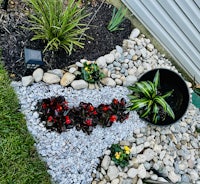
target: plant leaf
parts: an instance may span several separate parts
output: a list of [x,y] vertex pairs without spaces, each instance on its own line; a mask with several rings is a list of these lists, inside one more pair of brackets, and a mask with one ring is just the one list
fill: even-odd
[[159,70],[158,70],[155,75],[153,81],[155,88],[156,91],[160,85],[160,74]]
[[162,95],[162,98],[166,98],[170,96],[171,96],[174,90],[172,90],[166,93],[167,94]]
[[132,100],[130,101],[134,104],[129,107],[131,111],[132,110],[137,110],[142,108],[148,105],[149,101],[149,100],[145,98],[141,99]]

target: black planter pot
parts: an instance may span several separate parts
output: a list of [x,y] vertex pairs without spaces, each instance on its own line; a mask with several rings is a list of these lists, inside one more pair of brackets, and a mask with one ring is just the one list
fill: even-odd
[[187,111],[190,100],[190,96],[188,88],[186,83],[182,77],[178,74],[173,71],[167,69],[161,68],[157,69],[154,69],[150,71],[147,72],[140,77],[138,81],[148,81],[146,80],[152,81],[158,69],[160,72],[160,85],[161,87],[160,92],[164,94],[165,93],[174,89],[173,95],[167,98],[166,99],[167,103],[169,104],[173,111],[175,115],[175,119],[170,118],[168,115],[164,121],[159,121],[155,124],[156,123],[151,122],[144,118],[144,120],[152,124],[161,126],[170,125],[178,121],[185,113]]

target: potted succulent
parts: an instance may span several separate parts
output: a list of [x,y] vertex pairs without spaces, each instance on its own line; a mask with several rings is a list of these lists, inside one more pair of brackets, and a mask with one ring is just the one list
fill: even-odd
[[128,87],[133,93],[129,95],[130,101],[129,110],[136,110],[140,117],[146,121],[153,124],[160,125],[169,125],[178,121],[185,113],[188,107],[190,98],[188,87],[182,77],[178,74],[170,70],[162,68],[158,68],[160,69],[155,69],[147,72],[143,75],[140,78],[133,86]]

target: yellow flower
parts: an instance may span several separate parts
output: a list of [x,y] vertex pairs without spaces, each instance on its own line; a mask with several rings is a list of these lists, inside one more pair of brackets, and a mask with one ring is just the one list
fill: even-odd
[[86,70],[84,71],[88,71],[89,70],[88,67],[83,68]]
[[124,146],[124,149],[126,154],[130,154],[130,148],[128,146]]
[[116,152],[115,154],[115,158],[117,159],[121,158],[120,157],[121,152]]

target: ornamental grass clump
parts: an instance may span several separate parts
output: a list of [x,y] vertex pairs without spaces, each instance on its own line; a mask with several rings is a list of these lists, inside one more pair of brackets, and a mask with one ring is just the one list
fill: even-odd
[[83,67],[81,67],[81,78],[88,82],[89,83],[98,83],[101,79],[105,77],[105,75],[101,71],[98,65],[96,64],[98,63],[92,62],[86,61],[88,62],[84,62],[83,65]]
[[131,105],[129,106],[129,110],[136,110],[140,116],[140,117],[145,118],[149,121],[156,123],[159,121],[164,121],[167,115],[175,120],[175,116],[173,111],[170,106],[166,101],[165,99],[173,94],[173,90],[170,91],[164,94],[161,94],[160,89],[160,77],[159,70],[158,70],[155,75],[153,81],[154,82],[148,81],[146,81],[136,82],[134,86],[131,86],[127,87],[132,91],[132,94],[127,96],[129,96]]
[[30,19],[31,25],[28,29],[32,30],[34,33],[32,40],[41,40],[45,41],[46,45],[43,51],[50,50],[56,51],[62,47],[69,55],[74,49],[75,51],[75,46],[82,48],[84,47],[84,43],[82,42],[85,38],[81,36],[86,36],[85,31],[88,29],[86,24],[80,22],[90,14],[85,13],[83,8],[80,8],[79,5],[80,1],[70,0],[65,8],[63,0],[28,0],[29,3],[33,11],[33,13],[29,15]]
[[122,122],[128,118],[129,113],[124,111],[126,111],[126,106],[125,108],[126,103],[124,99],[121,99],[119,102],[117,99],[113,99],[112,103],[108,105],[109,104],[101,104],[97,107],[94,107],[91,103],[87,103],[81,102],[78,107],[69,108],[67,102],[63,96],[53,97],[45,99],[38,103],[38,110],[42,121],[45,121],[45,125],[47,129],[55,130],[60,133],[74,127],[79,131],[80,130],[88,134],[90,134],[96,125],[100,125],[103,127],[110,127],[116,121]]
[[117,166],[119,166],[123,168],[129,164],[130,152],[130,148],[128,146],[124,146],[123,148],[118,144],[112,144],[111,149],[111,158]]
[[107,27],[107,29],[111,32],[121,30],[122,30],[124,29],[119,27],[120,25],[125,19],[124,17],[127,11],[127,9],[123,9],[121,6],[121,8],[117,10],[115,7],[113,10],[112,17]]

